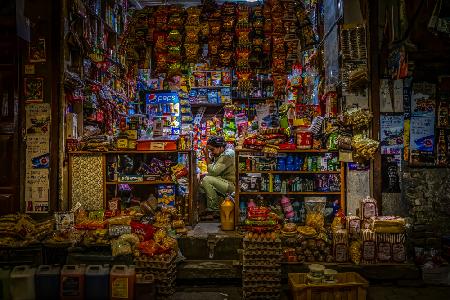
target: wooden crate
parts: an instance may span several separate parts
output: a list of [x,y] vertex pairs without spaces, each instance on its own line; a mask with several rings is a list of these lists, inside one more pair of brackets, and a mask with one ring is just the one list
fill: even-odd
[[354,300],[366,300],[367,290],[370,283],[357,273],[351,272],[341,273],[336,275],[337,282],[333,284],[308,284],[307,279],[307,273],[288,273],[289,284],[293,300],[335,300],[339,299]]

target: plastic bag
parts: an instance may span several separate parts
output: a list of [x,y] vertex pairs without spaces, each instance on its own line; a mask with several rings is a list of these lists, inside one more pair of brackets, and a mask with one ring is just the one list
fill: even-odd
[[111,243],[112,253],[112,254],[114,257],[124,255],[128,255],[132,254],[132,250],[131,246],[128,242],[121,240],[116,240]]
[[321,232],[325,230],[324,228],[325,222],[325,212],[326,198],[305,198],[306,220],[306,225],[314,228],[317,232]]

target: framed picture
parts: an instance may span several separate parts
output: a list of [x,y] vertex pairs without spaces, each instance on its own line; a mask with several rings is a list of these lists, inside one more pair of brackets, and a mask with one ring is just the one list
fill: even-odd
[[29,45],[29,61],[30,63],[34,63],[45,62],[46,60],[46,50],[45,39],[43,38],[38,38],[36,42],[31,42]]
[[30,103],[36,103],[43,102],[43,85],[44,81],[42,77],[38,77],[36,78],[25,78],[24,81],[24,96],[25,102]]

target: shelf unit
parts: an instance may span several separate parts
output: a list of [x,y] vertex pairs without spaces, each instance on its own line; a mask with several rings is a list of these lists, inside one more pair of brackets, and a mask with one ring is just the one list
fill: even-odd
[[[259,153],[263,154],[258,150],[238,148],[240,149],[236,149],[235,161],[236,169],[236,176],[235,205],[235,216],[236,224],[239,224],[240,206],[241,196],[271,195],[275,196],[279,196],[283,195],[292,196],[304,195],[305,196],[332,196],[334,200],[338,196],[341,207],[346,212],[345,189],[345,170],[344,163],[340,162],[340,167],[338,171],[330,171],[326,170],[322,171],[278,171],[274,170],[264,171],[253,170],[249,171],[245,170],[240,170],[239,166],[240,158],[249,156],[245,154],[253,155]],[[290,192],[283,193],[279,192],[241,191],[239,183],[240,176],[244,174],[278,174],[283,176],[290,175],[306,175],[306,176],[322,174],[338,174],[340,179],[340,191],[326,192],[312,191]],[[333,153],[337,156],[338,151],[334,150],[320,149],[312,149],[306,150],[300,149],[294,150],[291,149],[287,150],[279,150],[278,153],[297,154],[308,155]]]
[[193,86],[195,87],[190,87],[190,89],[216,89],[231,88],[231,86]]
[[[142,186],[140,188],[152,190],[154,185],[165,184],[171,184],[176,185],[176,182],[168,180],[152,180],[136,182],[125,182],[117,180],[108,180],[107,169],[107,156],[116,155],[118,156],[123,155],[142,155],[147,160],[153,157],[164,158],[164,156],[168,154],[170,155],[183,154],[187,155],[186,165],[188,168],[189,172],[187,176],[188,182],[189,193],[185,200],[184,207],[184,216],[185,222],[190,224],[194,221],[192,217],[194,188],[194,176],[193,151],[179,151],[175,150],[159,151],[116,150],[118,151],[105,151],[101,152],[89,151],[77,151],[69,152],[68,179],[69,203],[69,207],[72,207],[72,203],[77,200],[72,198],[72,188],[74,177],[79,175],[73,174],[73,162],[75,157],[90,156],[100,156],[102,163],[102,169],[98,171],[102,173],[101,189],[103,192],[103,200],[102,207],[107,208],[107,193],[109,188],[122,184],[127,184],[133,186]],[[79,178],[76,180],[85,180],[88,182],[90,178]]]
[[107,181],[106,184],[109,185],[125,184],[140,185],[149,185],[168,184],[174,184],[174,182],[170,181],[164,181],[157,180],[153,181],[149,181],[135,182],[131,182],[113,181]]
[[64,50],[65,71],[69,71],[76,75],[85,88],[83,101],[76,102],[69,104],[71,112],[77,115],[77,125],[79,134],[83,132],[85,126],[94,123],[100,127],[105,125],[104,120],[96,119],[96,107],[90,104],[95,103],[94,97],[98,97],[98,91],[89,89],[90,85],[98,86],[109,91],[114,97],[108,101],[115,103],[116,99],[128,100],[132,94],[129,81],[126,76],[128,69],[125,57],[119,46],[124,32],[128,14],[126,0],[82,0],[76,1],[76,5],[68,5],[67,13],[63,16],[66,23],[64,36],[71,36],[72,31],[81,40],[77,43],[64,42]]

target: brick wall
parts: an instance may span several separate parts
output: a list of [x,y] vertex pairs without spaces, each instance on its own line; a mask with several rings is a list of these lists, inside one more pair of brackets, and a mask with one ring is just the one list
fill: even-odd
[[409,220],[412,225],[409,234],[409,240],[412,246],[417,246],[431,248],[440,248],[440,240],[442,235],[446,234],[450,234],[450,169],[426,168],[413,168],[403,171],[403,189],[404,201],[407,206]]

